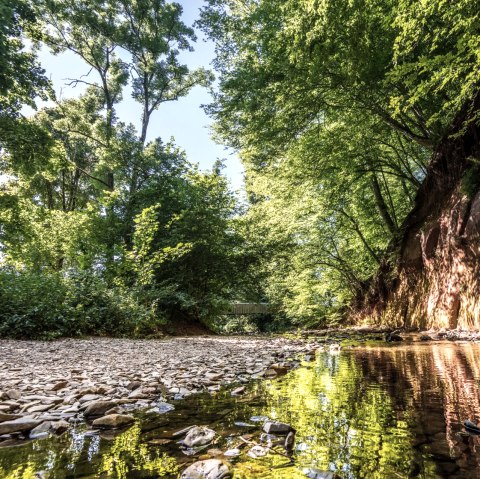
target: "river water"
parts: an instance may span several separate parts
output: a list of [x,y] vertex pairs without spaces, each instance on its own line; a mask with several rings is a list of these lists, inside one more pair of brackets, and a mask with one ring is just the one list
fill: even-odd
[[[233,448],[240,448],[240,456],[230,459],[236,479],[271,478],[275,479],[326,478],[480,478],[480,436],[467,434],[461,423],[467,419],[480,423],[480,344],[448,342],[365,346],[318,354],[315,359],[277,379],[252,383],[243,396],[233,397],[227,389],[214,396],[202,395],[174,403],[176,409],[163,415],[149,414],[139,415],[136,425],[118,434],[88,432],[81,426],[59,437],[28,442],[18,446],[0,448],[0,475],[1,479],[128,478],[177,478],[187,465]],[[261,438],[262,416],[289,423],[296,431],[293,453],[289,457],[281,445],[275,446],[275,437],[265,456],[254,458],[247,455],[254,443],[265,445]],[[192,425],[207,425],[218,433],[214,443],[201,450],[183,451],[172,433]]]

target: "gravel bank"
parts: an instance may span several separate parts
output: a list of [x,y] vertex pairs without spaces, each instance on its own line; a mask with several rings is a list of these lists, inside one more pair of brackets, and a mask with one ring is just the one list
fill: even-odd
[[101,338],[82,340],[61,340],[53,342],[0,340],[0,442],[20,437],[33,437],[57,430],[64,431],[65,424],[107,415],[121,415],[138,408],[151,408],[161,412],[169,409],[168,401],[203,391],[215,392],[222,386],[233,383],[241,384],[260,377],[274,377],[287,371],[296,365],[295,359],[300,353],[311,354],[319,345],[283,338],[219,337],[202,337],[174,338],[164,340],[136,340]]

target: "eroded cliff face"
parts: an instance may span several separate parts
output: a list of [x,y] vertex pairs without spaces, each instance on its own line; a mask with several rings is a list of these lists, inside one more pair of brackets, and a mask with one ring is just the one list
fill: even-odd
[[[402,234],[392,246],[378,273],[367,286],[365,290],[356,300],[351,318],[356,323],[370,323],[410,328],[444,328],[480,329],[480,167],[480,127],[477,122],[470,121],[465,128],[465,121],[477,108],[479,101],[478,97],[458,118],[455,125],[433,154],[425,179],[417,195],[414,208],[402,225]],[[475,186],[466,193],[466,181]]]
[[359,320],[410,328],[443,328],[480,329],[480,192],[471,199],[457,190],[449,199],[437,218],[428,219],[421,229],[409,239],[405,246],[396,277],[391,282],[391,290],[359,315]]

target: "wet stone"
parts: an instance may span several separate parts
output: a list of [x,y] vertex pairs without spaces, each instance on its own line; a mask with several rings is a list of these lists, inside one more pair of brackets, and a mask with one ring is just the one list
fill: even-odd
[[228,463],[218,459],[210,459],[196,462],[187,468],[181,475],[181,479],[229,479],[233,477]]
[[30,431],[29,437],[32,439],[41,438],[39,437],[44,437],[44,434],[48,432],[51,428],[51,423],[50,421],[46,421],[40,424]]
[[99,401],[92,402],[87,408],[84,412],[84,417],[91,417],[100,416],[104,414],[109,410],[117,406],[117,401],[113,401],[97,400]]
[[6,421],[0,424],[0,435],[21,432],[29,431],[36,427],[40,421],[29,418],[23,418],[10,421]]
[[214,438],[216,434],[213,430],[205,426],[201,426],[199,427],[195,427],[189,430],[183,442],[185,446],[190,447],[195,447],[205,445],[210,443]]
[[22,417],[21,415],[11,414],[0,412],[0,422],[10,421],[21,418]]
[[97,419],[93,421],[92,425],[97,428],[106,429],[113,429],[125,427],[131,425],[135,420],[133,416],[129,415],[116,414],[112,414]]
[[268,434],[273,434],[286,435],[293,429],[290,424],[274,421],[266,421],[263,426],[263,431]]

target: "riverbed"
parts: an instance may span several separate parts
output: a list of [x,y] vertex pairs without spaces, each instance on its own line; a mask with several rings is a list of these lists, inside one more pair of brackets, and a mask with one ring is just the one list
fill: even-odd
[[[359,478],[480,478],[480,437],[466,432],[462,422],[468,419],[476,423],[480,420],[480,345],[472,342],[445,342],[378,344],[319,350],[315,355],[305,354],[300,366],[278,378],[250,380],[241,395],[231,395],[232,386],[210,394],[194,394],[183,399],[169,401],[174,409],[163,413],[140,410],[135,412],[136,422],[130,427],[118,432],[93,430],[80,423],[62,435],[0,448],[0,477],[7,479],[126,478],[177,478],[191,463],[212,458],[221,459],[227,463],[236,479]],[[189,449],[181,443],[185,435],[177,432],[194,425],[207,426],[217,434],[208,445]],[[265,434],[262,430],[267,419],[289,424],[295,431],[291,452],[285,449],[285,437]]]

